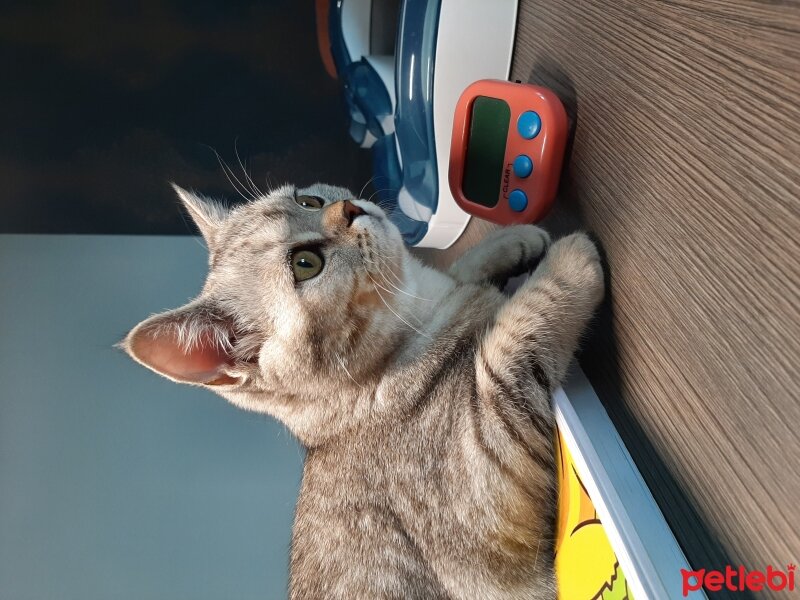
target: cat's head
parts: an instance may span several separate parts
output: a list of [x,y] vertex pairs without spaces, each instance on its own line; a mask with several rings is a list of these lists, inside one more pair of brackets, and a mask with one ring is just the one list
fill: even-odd
[[276,415],[304,439],[322,424],[336,430],[354,417],[342,406],[377,382],[390,355],[409,331],[396,317],[398,296],[388,291],[405,285],[407,256],[400,234],[378,205],[355,199],[347,189],[316,184],[304,190],[286,186],[252,202],[229,209],[216,202],[176,187],[179,196],[204,237],[209,250],[209,272],[201,294],[187,305],[146,319],[131,331],[121,345],[137,361],[173,381],[210,387],[240,407]]

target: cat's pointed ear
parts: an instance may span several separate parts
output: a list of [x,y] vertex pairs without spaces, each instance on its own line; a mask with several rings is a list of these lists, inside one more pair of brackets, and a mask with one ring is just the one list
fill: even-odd
[[184,189],[172,182],[172,186],[189,214],[200,231],[210,248],[213,243],[214,235],[226,218],[228,214],[228,209],[221,204],[213,200]]
[[233,320],[225,316],[212,304],[202,301],[195,301],[181,308],[150,317],[135,327],[120,345],[133,359],[154,371],[168,378],[181,383],[212,385],[235,385],[238,380],[225,372],[234,364],[232,341],[234,335]]

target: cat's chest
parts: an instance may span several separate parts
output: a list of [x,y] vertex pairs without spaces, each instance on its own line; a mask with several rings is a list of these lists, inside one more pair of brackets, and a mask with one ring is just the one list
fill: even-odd
[[473,374],[462,374],[458,386],[443,384],[444,389],[436,388],[428,391],[429,397],[423,400],[426,405],[415,407],[416,413],[363,433],[359,436],[325,452],[316,452],[308,458],[314,465],[307,465],[304,484],[309,490],[319,487],[325,489],[324,495],[328,498],[337,498],[342,507],[351,507],[356,504],[389,507],[401,513],[412,512],[419,514],[438,511],[450,501],[450,496],[456,491],[464,477],[459,472],[466,463],[459,434],[466,425],[460,404],[468,402],[469,381]]

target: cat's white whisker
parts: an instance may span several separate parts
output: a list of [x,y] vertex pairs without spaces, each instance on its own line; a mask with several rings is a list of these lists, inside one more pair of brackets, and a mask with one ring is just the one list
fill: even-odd
[[413,294],[404,289],[397,286],[387,279],[383,272],[379,272],[384,283],[390,286],[399,292],[410,297],[421,301],[430,302],[434,302],[433,299],[424,298]]
[[[367,271],[368,275],[372,278],[372,274],[376,274],[380,276],[384,283],[395,289],[396,291],[418,300],[429,302],[433,302],[435,300],[419,297],[399,287],[387,279],[385,272],[387,271],[393,275],[398,283],[402,283],[398,276],[389,268],[387,268],[388,262],[385,258],[381,263],[382,255],[373,249],[372,253],[379,260],[375,261],[367,259],[362,253],[361,257],[364,262],[376,266],[376,271],[373,273]],[[381,286],[384,290],[393,295],[397,295],[393,291]],[[374,285],[378,285],[373,278]]]
[[266,194],[264,195],[268,196],[272,194],[275,188],[274,184],[271,180],[271,176],[269,172],[265,175]]
[[382,286],[376,282],[372,275],[368,270],[367,273],[375,286],[379,287],[388,293],[394,296],[396,293]]
[[394,214],[395,207],[391,204],[379,199],[378,201],[372,200],[366,200],[375,206],[379,208],[388,216]]
[[[399,191],[395,188],[384,188],[377,190],[371,194],[367,201],[372,202],[380,207],[389,214],[393,214],[395,207],[387,204],[379,198],[378,202],[373,202],[372,198],[373,199],[376,195],[386,191],[393,192]],[[383,204],[380,203],[383,202]]]
[[374,254],[378,257],[378,264],[377,262],[378,269],[376,272],[385,284],[392,287],[398,292],[415,299],[427,302],[433,302],[433,299],[424,298],[411,293],[407,290],[398,286],[387,278],[386,273],[392,274],[396,281],[402,285],[403,282],[400,279],[392,270],[393,269],[387,267],[388,261],[385,260],[381,263],[381,256],[377,253]]
[[352,375],[345,365],[344,361],[338,352],[334,354],[342,368],[348,376],[359,388],[364,389],[364,386],[357,381]]
[[391,264],[395,262],[398,257],[395,255],[387,256],[377,251],[373,248],[372,250],[373,254],[378,260],[377,264],[378,268],[378,272],[386,283],[397,290],[414,298],[425,301],[431,302],[435,300],[420,297],[413,294],[404,289],[399,287],[391,282],[386,276],[387,272],[392,275],[395,281],[402,286],[404,283],[391,267]]
[[397,318],[409,327],[414,331],[420,335],[428,339],[432,339],[431,336],[425,333],[410,323],[394,310],[378,291],[377,287],[380,287],[369,274],[369,272],[367,272],[368,275],[373,282],[377,286],[375,290],[378,296],[382,301],[389,311],[393,313]]
[[241,159],[239,154],[237,145],[238,141],[238,136],[234,142],[234,147],[235,155],[244,175],[246,183],[249,183],[250,188],[254,193],[257,198],[264,195],[262,191],[258,188],[252,178],[247,171]]
[[[217,151],[213,147],[208,146],[215,155],[226,177],[231,185],[242,198],[248,201],[255,200],[256,198],[238,178],[233,171],[225,162]],[[233,183],[235,179],[237,183]]]
[[360,198],[367,187],[368,185],[376,179],[377,175],[373,175],[362,187],[357,196],[357,198]]
[[235,188],[246,201],[257,200],[257,196],[237,177],[232,168],[225,163],[223,166],[223,170],[225,171],[228,178],[229,182],[233,185],[232,177],[242,189],[244,192],[240,191],[238,186],[234,186]]

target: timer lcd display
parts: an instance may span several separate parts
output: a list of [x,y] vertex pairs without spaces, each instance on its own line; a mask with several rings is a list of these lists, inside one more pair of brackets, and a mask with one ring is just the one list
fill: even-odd
[[508,103],[501,99],[478,95],[472,103],[471,119],[462,185],[463,192],[467,199],[478,204],[491,208],[497,204],[500,194],[507,138],[511,112]]

